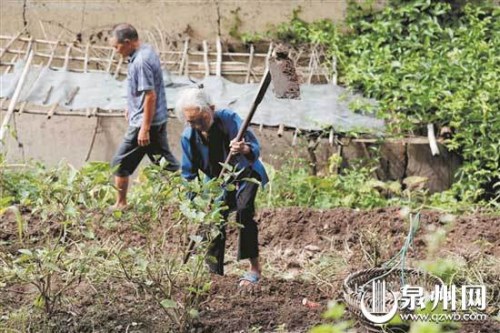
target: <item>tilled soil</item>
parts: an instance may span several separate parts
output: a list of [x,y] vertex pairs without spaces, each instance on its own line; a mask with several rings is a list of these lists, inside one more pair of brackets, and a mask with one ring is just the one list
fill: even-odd
[[[379,263],[384,262],[398,252],[403,244],[409,225],[397,208],[378,209],[363,211],[348,209],[317,210],[297,208],[261,209],[256,216],[259,224],[261,257],[264,265],[264,277],[258,286],[243,290],[238,287],[236,269],[245,267],[229,258],[227,267],[228,275],[223,277],[214,276],[212,290],[200,310],[200,319],[192,332],[273,332],[280,328],[285,332],[305,332],[311,327],[323,321],[321,316],[329,300],[342,298],[342,281],[350,272],[371,267],[365,254],[376,253]],[[145,297],[137,298],[137,291],[130,286],[114,286],[110,284],[95,286],[91,289],[82,284],[73,291],[80,302],[71,306],[72,311],[60,315],[52,331],[65,332],[161,332],[167,329],[168,321],[156,305]],[[423,211],[420,220],[420,228],[415,238],[414,245],[408,254],[410,264],[413,260],[429,258],[430,236],[439,229],[446,230],[446,238],[432,255],[436,257],[452,253],[469,259],[478,254],[500,257],[500,219],[496,216],[481,214],[459,216],[452,218],[435,211]],[[125,240],[128,246],[145,245],[145,235],[129,223],[124,223],[112,232],[95,228],[96,240]],[[327,275],[324,282],[309,278],[304,279],[311,263],[335,254],[343,257],[345,262],[337,267],[325,267],[337,269],[335,277]],[[8,243],[17,236],[16,222],[12,215],[0,218],[0,242],[0,251],[16,252],[20,245]],[[0,288],[0,296],[5,307],[12,309],[17,306],[31,302],[33,295],[24,287],[18,286],[7,291]],[[463,325],[459,332],[500,332],[500,323],[490,320],[485,322]],[[39,235],[41,228],[37,219],[31,219],[27,239]],[[229,254],[234,251],[236,237],[234,229],[229,235]],[[152,232],[163,232],[170,223],[167,218],[163,223],[154,226]],[[47,229],[55,238],[59,233],[59,228],[55,225]],[[319,307],[307,307],[301,302],[305,299],[317,303]],[[498,304],[489,304],[494,307],[498,310]],[[364,332],[360,326],[357,331]]]
[[[346,241],[352,244],[358,243],[360,235],[365,231],[375,232],[381,247],[389,249],[397,249],[401,248],[409,227],[407,218],[402,217],[398,208],[387,208],[362,211],[342,208],[322,211],[298,208],[283,208],[274,210],[264,209],[258,215],[258,220],[260,224],[260,238],[261,246],[289,246],[295,248],[300,248],[310,244],[314,244],[324,248],[331,245],[333,239],[333,246],[340,246]],[[418,258],[425,256],[425,250],[426,245],[425,236],[437,228],[449,228],[447,238],[443,248],[451,252],[458,253],[466,251],[481,251],[485,254],[500,256],[500,216],[478,215],[457,216],[455,221],[448,227],[443,215],[434,211],[423,211],[420,218],[420,229],[416,237],[413,255]],[[484,243],[481,249],[479,243]]]

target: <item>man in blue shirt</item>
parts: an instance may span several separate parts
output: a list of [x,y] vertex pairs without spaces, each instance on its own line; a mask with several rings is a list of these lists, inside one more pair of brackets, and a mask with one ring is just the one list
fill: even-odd
[[168,144],[166,128],[167,118],[167,108],[163,76],[160,60],[158,56],[150,45],[142,44],[139,40],[137,31],[132,25],[124,23],[114,27],[110,43],[120,55],[129,58],[127,81],[127,100],[128,108],[126,115],[129,126],[124,139],[113,159],[111,165],[118,168],[115,174],[115,184],[118,190],[117,200],[115,206],[117,208],[124,208],[127,204],[127,192],[129,181],[129,177],[135,170],[146,153],[155,162],[152,156],[159,155],[167,161],[166,170],[175,171],[179,170],[179,164],[171,152]]
[[[242,277],[240,285],[248,285],[259,281],[261,274],[261,269],[259,264],[258,237],[257,225],[254,219],[255,211],[255,200],[259,186],[252,182],[245,181],[244,178],[254,178],[260,181],[263,187],[269,180],[263,165],[259,160],[260,146],[255,136],[250,130],[245,133],[243,140],[236,143],[235,139],[242,124],[242,120],[235,112],[226,109],[216,111],[209,98],[202,89],[192,88],[183,91],[179,94],[176,108],[176,112],[179,118],[188,124],[181,136],[182,152],[181,173],[183,178],[190,180],[198,178],[198,172],[202,171],[208,178],[218,177],[222,169],[221,163],[225,161],[228,154],[234,155],[232,161],[237,170],[242,171],[236,180],[236,191],[224,192],[224,199],[229,209],[223,213],[226,220],[230,211],[236,210],[237,223],[241,224],[238,252],[238,259],[250,259],[250,270]],[[209,247],[209,255],[216,259],[216,264],[209,264],[210,270],[214,273],[223,275],[223,269],[226,234],[223,226],[220,235],[213,239]]]

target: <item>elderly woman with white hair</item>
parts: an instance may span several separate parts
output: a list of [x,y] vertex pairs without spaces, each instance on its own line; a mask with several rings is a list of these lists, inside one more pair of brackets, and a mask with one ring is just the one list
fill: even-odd
[[[178,98],[176,109],[177,116],[187,124],[181,137],[181,143],[183,152],[181,165],[182,177],[188,180],[197,178],[200,170],[209,178],[218,177],[222,168],[221,164],[226,160],[228,154],[233,154],[232,163],[241,173],[236,180],[236,190],[231,192],[224,192],[224,199],[229,208],[223,213],[226,220],[231,210],[236,212],[237,223],[243,226],[240,230],[238,250],[238,260],[249,259],[250,263],[250,269],[240,280],[240,285],[250,285],[258,282],[261,276],[261,269],[259,263],[258,238],[258,228],[254,219],[255,211],[255,200],[259,185],[242,179],[247,178],[254,178],[260,181],[263,186],[269,181],[264,167],[259,159],[260,147],[256,137],[250,130],[246,132],[242,141],[236,143],[235,139],[242,124],[241,118],[234,112],[228,109],[216,110],[204,90],[197,88],[190,88],[181,92]],[[210,270],[214,273],[224,275],[223,270],[226,234],[223,226],[220,235],[209,245],[209,255],[216,259],[216,264],[209,264]]]

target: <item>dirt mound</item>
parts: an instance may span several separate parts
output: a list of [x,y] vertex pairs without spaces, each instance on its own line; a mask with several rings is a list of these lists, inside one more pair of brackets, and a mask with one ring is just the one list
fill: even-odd
[[[303,247],[311,244],[325,248],[332,243],[336,246],[342,246],[345,241],[353,245],[359,242],[360,235],[365,231],[369,231],[381,241],[384,241],[383,247],[391,248],[395,254],[401,247],[409,228],[409,224],[407,218],[402,217],[398,208],[387,208],[362,211],[341,208],[324,211],[296,207],[292,208],[270,209],[262,209],[257,216],[259,224],[261,246],[280,246]],[[500,217],[491,215],[470,215],[460,216],[448,226],[443,214],[433,211],[422,211],[420,219],[420,229],[417,233],[412,255],[418,258],[425,254],[423,250],[427,245],[425,235],[440,227],[449,228],[445,247],[447,251],[459,253],[472,249],[484,251],[485,254],[500,256]],[[479,249],[477,243],[483,243],[483,248]]]
[[[263,279],[262,283],[252,289],[241,291],[233,277],[216,277],[208,302],[202,308],[200,314],[203,332],[245,332],[260,328],[260,332],[274,331],[278,326],[283,325],[287,332],[303,332],[309,327],[320,322],[322,313],[329,299],[316,285],[300,281],[273,280]],[[321,304],[321,307],[311,309],[301,303],[304,298]]]

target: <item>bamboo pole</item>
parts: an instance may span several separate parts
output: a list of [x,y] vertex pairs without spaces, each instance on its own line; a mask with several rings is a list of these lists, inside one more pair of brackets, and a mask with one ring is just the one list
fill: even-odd
[[21,36],[22,32],[21,30],[16,36],[12,37],[12,38],[3,49],[0,54],[0,60],[8,50],[11,45]]
[[25,61],[28,57],[30,55],[28,54],[28,50],[32,50],[33,49],[34,51],[33,42],[33,37],[29,37],[31,38],[29,39],[27,47],[24,49],[26,49],[25,58],[24,57]]
[[12,61],[7,67],[4,72],[4,74],[7,74],[14,66],[17,61],[18,55],[15,55],[13,59],[12,60]]
[[164,50],[166,49],[165,39],[161,29],[157,26],[159,25],[155,25],[155,29],[156,29],[159,35],[160,39],[161,49]]
[[189,76],[189,53],[190,52],[186,53],[185,63],[184,70],[184,74],[185,76]]
[[7,112],[3,120],[2,124],[0,128],[0,150],[2,149],[6,131],[9,124],[12,116],[14,112],[15,106],[17,103],[20,96],[21,91],[26,79],[31,63],[33,59],[33,52],[31,49],[29,52],[28,58],[23,69],[21,76],[18,82],[12,98],[9,105]]
[[[14,65],[10,65],[5,69],[4,74],[6,74],[10,72],[13,67],[14,69]],[[7,99],[6,98],[2,98],[2,100],[0,102],[0,109],[3,110],[3,105]],[[14,59],[15,60],[17,59],[17,54]],[[15,63],[15,61],[13,62]]]
[[[54,117],[59,116],[63,116],[86,117],[90,118],[92,116],[96,117],[117,118],[123,118],[123,114],[116,112],[93,112],[95,109],[90,109],[90,116],[87,116],[87,112],[77,111],[61,111],[53,112],[52,115]],[[26,114],[31,114],[36,115],[47,116],[47,110],[39,110],[33,109],[26,107],[23,113]],[[19,109],[15,109],[15,112],[19,112]],[[4,107],[1,111],[5,111]]]
[[265,71],[263,72],[266,72],[269,67],[269,62],[272,54],[273,48],[273,44],[271,41],[269,45],[268,51],[265,57]]
[[338,81],[337,72],[337,60],[336,56],[333,56],[332,61],[332,68],[333,72],[332,79],[332,83],[333,85],[337,85],[338,84],[337,79]]
[[109,57],[108,64],[106,69],[107,70],[105,71],[109,73],[111,70],[115,54],[116,54],[116,50],[113,48],[110,56]]
[[87,73],[88,69],[89,58],[89,54],[90,42],[87,42],[85,49],[84,61],[83,68],[83,72],[86,73]]
[[249,83],[251,73],[252,69],[252,66],[254,54],[254,46],[255,45],[251,44],[250,49],[250,53],[247,70],[247,74],[245,78],[245,83]]
[[100,123],[100,117],[96,117],[96,122],[92,137],[86,156],[84,161],[87,162],[89,159],[95,143],[95,141]]
[[185,38],[187,39],[184,42],[184,46],[182,54],[181,59],[179,66],[179,75],[182,75],[183,73],[184,68],[187,55],[189,47],[189,38]]
[[[31,87],[31,88],[26,95],[26,98],[28,98],[33,92],[36,87],[36,85],[41,78],[42,76],[44,67],[43,66],[43,62],[39,63],[40,71],[36,79],[33,83]],[[27,103],[26,99],[21,105],[18,112],[19,112],[20,116],[23,113]]]
[[313,73],[312,66],[313,68],[313,57],[315,50],[313,49],[310,54],[308,69],[308,76],[307,83],[310,84],[311,84]]
[[[49,69],[55,56],[56,51],[61,41],[61,36],[62,38],[63,31],[61,31],[58,36],[56,41],[52,46],[48,61],[47,62],[46,67]],[[36,56],[40,56],[40,54],[35,53]]]
[[208,44],[206,40],[203,40],[203,56],[205,68],[205,77],[211,76],[210,75],[210,65],[208,57]]
[[117,79],[120,73],[120,70],[124,60],[123,56],[120,56],[120,58],[117,66],[115,70],[115,72],[113,76],[116,80]]
[[216,76],[222,76],[222,46],[220,36],[217,36],[216,43],[217,54],[216,63]]
[[76,86],[70,93],[65,103],[66,106],[71,105],[73,101],[78,92],[79,92],[80,88],[79,86]]
[[72,46],[70,45],[68,45],[66,51],[64,59],[63,70],[67,70],[69,65],[69,58]]
[[48,90],[46,94],[45,98],[42,104],[47,104],[50,99],[51,94],[53,90],[53,86],[51,85]]
[[40,27],[45,39],[48,39],[48,37],[45,29],[43,24],[41,20],[39,20],[39,23]]

